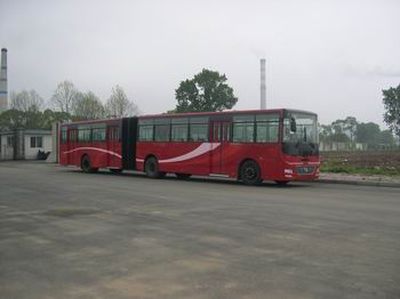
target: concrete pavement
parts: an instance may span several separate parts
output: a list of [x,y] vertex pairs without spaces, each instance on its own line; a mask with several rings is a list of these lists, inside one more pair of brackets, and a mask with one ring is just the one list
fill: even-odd
[[269,183],[259,187],[248,187],[235,182],[204,179],[182,181],[172,178],[152,180],[136,174],[113,175],[105,171],[98,174],[84,174],[77,170],[43,163],[6,162],[0,164],[0,298],[239,298],[400,298],[400,189],[328,184],[296,183],[283,188]]

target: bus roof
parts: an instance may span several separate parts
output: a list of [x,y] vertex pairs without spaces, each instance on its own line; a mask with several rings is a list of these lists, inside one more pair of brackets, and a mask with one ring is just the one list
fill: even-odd
[[171,113],[151,114],[147,115],[139,116],[139,118],[148,118],[171,117],[177,117],[198,116],[219,115],[223,114],[227,115],[236,114],[247,114],[252,113],[256,114],[269,113],[279,113],[287,111],[297,113],[302,113],[316,115],[316,113],[308,111],[295,109],[279,108],[277,109],[267,109],[259,110],[261,109],[245,110],[231,110],[219,112],[197,112],[175,113]]
[[[170,113],[150,114],[148,115],[136,116],[140,119],[152,118],[175,117],[205,116],[222,115],[244,114],[255,113],[253,114],[272,113],[283,113],[286,111],[296,113],[300,113],[316,115],[316,113],[308,111],[296,109],[279,108],[275,109],[266,109],[262,110],[258,109],[248,110],[230,110],[219,112],[197,112],[175,113]],[[103,119],[95,120],[79,121],[67,123],[63,123],[62,125],[71,125],[105,123],[116,123],[122,120],[122,118],[114,118],[110,119]]]
[[117,123],[121,121],[123,119],[121,118],[112,118],[108,119],[104,119],[88,120],[87,120],[71,122],[66,122],[61,124],[62,126],[69,125],[81,125],[88,124],[105,123]]

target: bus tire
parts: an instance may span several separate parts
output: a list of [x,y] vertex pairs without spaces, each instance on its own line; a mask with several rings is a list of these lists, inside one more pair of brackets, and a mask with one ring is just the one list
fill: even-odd
[[147,159],[146,158],[145,167],[144,166],[146,175],[150,178],[161,178],[165,176],[165,173],[159,171],[159,165],[157,159],[153,156],[152,156]]
[[184,179],[189,179],[191,176],[191,174],[181,173],[175,173],[176,177],[179,179],[186,180]]
[[88,173],[93,173],[98,171],[98,168],[93,168],[91,165],[91,163],[88,155],[84,155],[81,160],[81,168],[83,172]]
[[263,180],[261,176],[261,173],[259,165],[253,160],[247,160],[242,163],[242,164],[240,168],[240,178],[245,185],[260,185]]

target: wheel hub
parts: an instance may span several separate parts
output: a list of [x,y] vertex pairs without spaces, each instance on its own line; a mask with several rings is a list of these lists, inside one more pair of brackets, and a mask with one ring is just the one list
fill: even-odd
[[249,167],[250,168],[246,168],[245,171],[245,176],[249,179],[250,179],[254,178],[256,174],[255,173],[254,169]]

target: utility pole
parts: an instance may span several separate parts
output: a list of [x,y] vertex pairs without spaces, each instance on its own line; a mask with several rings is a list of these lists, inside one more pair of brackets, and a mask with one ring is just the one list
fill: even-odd
[[260,59],[260,109],[266,109],[266,62],[265,58],[261,58],[263,59]]

